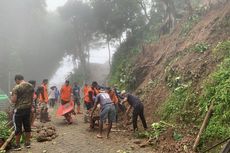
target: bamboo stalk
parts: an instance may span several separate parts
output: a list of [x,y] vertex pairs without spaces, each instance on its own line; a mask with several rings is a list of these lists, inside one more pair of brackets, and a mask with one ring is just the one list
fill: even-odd
[[14,130],[11,134],[1,147],[0,150],[0,151],[4,151],[7,146],[11,141],[15,135],[15,134]]
[[229,140],[222,150],[221,153],[229,153],[230,149],[230,140]]
[[126,132],[128,130],[123,130],[115,129],[111,129],[111,132]]
[[201,135],[205,129],[208,123],[208,122],[213,110],[213,104],[212,102],[207,113],[206,114],[205,119],[203,121],[202,125],[196,138],[195,142],[193,146],[193,150],[196,151],[196,149],[200,141]]
[[9,126],[12,122],[13,121],[9,121],[6,125],[7,126]]
[[12,126],[9,130],[9,131],[13,131],[14,130],[14,126]]

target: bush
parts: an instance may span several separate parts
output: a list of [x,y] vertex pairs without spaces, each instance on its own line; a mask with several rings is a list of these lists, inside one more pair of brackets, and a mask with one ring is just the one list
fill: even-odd
[[198,43],[194,45],[191,49],[193,51],[200,53],[202,53],[208,50],[209,46],[208,44],[204,43]]
[[204,88],[204,94],[200,99],[200,109],[203,115],[205,114],[211,102],[215,103],[214,104],[214,111],[213,115],[210,120],[209,124],[202,138],[206,141],[207,140],[211,138],[220,139],[226,138],[226,137],[230,135],[230,129],[229,125],[230,119],[230,58],[226,58],[221,64],[219,70],[210,75],[209,79],[206,84]]
[[216,55],[217,59],[222,59],[230,56],[230,40],[226,40],[228,41],[219,42],[215,48],[213,50],[214,55]]
[[5,140],[9,137],[10,133],[9,129],[6,125],[8,121],[7,118],[7,114],[5,112],[1,112],[0,110],[0,138],[4,139]]

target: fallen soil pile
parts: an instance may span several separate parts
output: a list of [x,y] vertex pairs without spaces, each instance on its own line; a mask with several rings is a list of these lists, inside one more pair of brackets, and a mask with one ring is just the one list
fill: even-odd
[[58,135],[56,129],[57,128],[53,125],[42,125],[38,127],[37,128],[33,134],[35,134],[34,136],[38,142],[51,141],[57,137]]

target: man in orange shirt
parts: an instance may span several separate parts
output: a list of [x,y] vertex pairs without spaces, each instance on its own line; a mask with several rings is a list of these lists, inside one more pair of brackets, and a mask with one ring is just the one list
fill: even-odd
[[[60,91],[61,100],[61,104],[64,105],[68,104],[69,102],[70,104],[71,98],[72,88],[69,84],[69,82],[70,81],[66,80],[64,85],[62,87]],[[72,121],[71,112],[67,112],[69,113],[64,114],[65,119],[67,120],[68,124],[72,124]]]
[[108,93],[110,97],[110,98],[112,101],[115,107],[116,115],[116,125],[118,121],[118,102],[119,100],[114,90],[109,87],[108,89]]
[[90,111],[93,106],[93,101],[92,97],[93,93],[91,87],[86,83],[83,90],[84,90],[84,103],[87,110],[87,113]]
[[40,113],[40,120],[41,122],[45,122],[50,121],[48,114],[48,106],[47,108],[48,102],[48,79],[44,79],[41,86],[40,85],[41,91],[41,93],[39,95],[39,100],[40,110],[41,108]]

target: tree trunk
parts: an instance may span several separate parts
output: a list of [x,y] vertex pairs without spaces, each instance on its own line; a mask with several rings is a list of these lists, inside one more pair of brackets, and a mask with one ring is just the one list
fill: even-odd
[[164,25],[162,25],[167,27],[167,31],[171,32],[174,28],[176,23],[175,20],[176,13],[176,9],[174,5],[173,1],[169,0],[162,0],[164,4],[165,10],[165,18]]
[[110,40],[107,40],[108,49],[109,57],[109,64],[111,68],[111,55],[110,44]]
[[146,18],[148,21],[149,23],[151,19],[147,12],[147,10],[146,5],[145,5],[143,0],[137,0],[137,2],[140,6],[144,12],[144,14]]
[[123,36],[120,36],[119,39],[119,46],[121,46],[122,42],[121,37]]
[[188,10],[189,17],[191,15],[192,15],[193,10],[190,0],[185,0],[186,7]]

